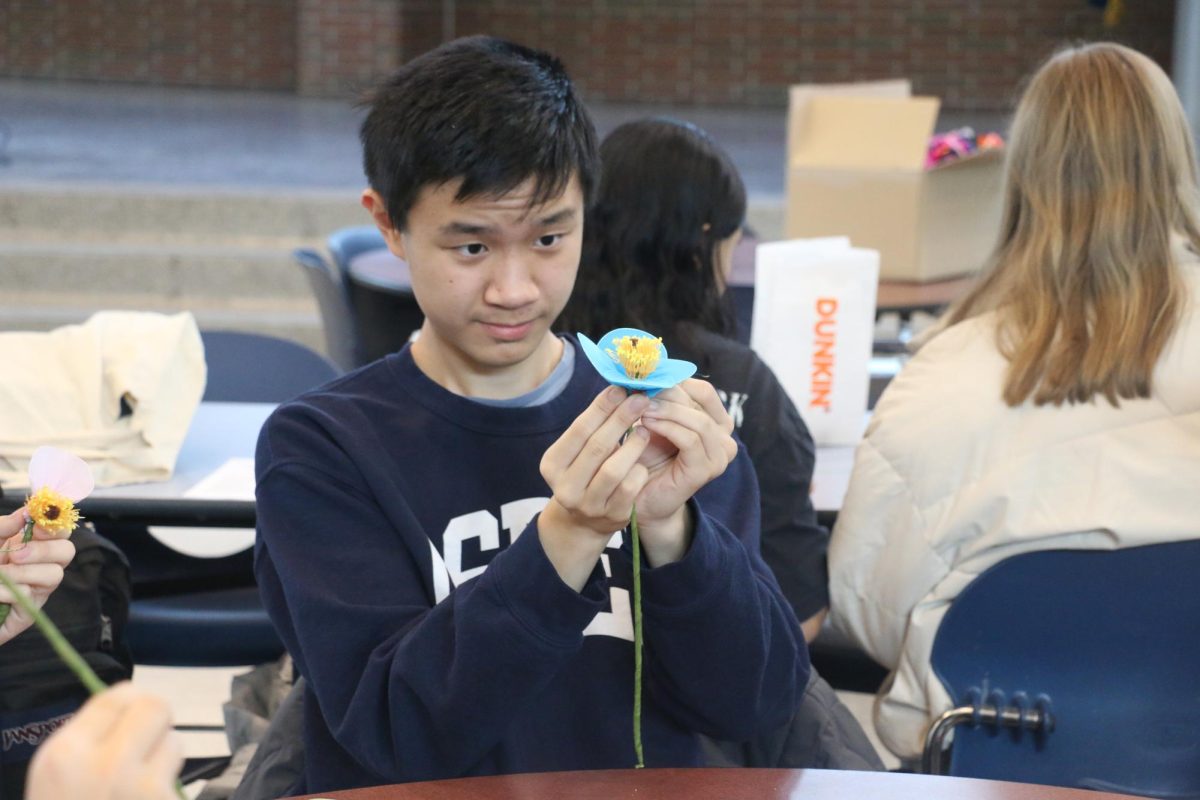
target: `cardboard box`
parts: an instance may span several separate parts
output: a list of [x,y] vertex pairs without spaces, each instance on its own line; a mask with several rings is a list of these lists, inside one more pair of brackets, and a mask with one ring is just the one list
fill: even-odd
[[941,280],[978,271],[996,242],[1000,225],[1003,155],[994,150],[925,170],[924,159],[940,106],[937,98],[911,96],[907,80],[870,83],[796,86],[791,88],[788,127],[788,169],[785,235],[788,239],[847,235],[855,246],[881,251],[880,280],[927,282]]

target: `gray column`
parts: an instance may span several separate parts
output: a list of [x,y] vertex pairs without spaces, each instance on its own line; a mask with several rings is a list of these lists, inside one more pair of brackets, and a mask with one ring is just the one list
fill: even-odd
[[1200,136],[1200,0],[1177,0],[1176,13],[1172,78],[1186,112],[1194,133]]

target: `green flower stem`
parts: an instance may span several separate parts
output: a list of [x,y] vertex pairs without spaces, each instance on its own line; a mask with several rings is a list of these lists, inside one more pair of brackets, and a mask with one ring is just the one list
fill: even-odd
[[[0,569],[0,581],[14,596],[16,603],[27,614],[33,618],[35,624],[48,641],[59,657],[77,677],[85,688],[94,696],[108,689],[108,685],[103,682],[52,622],[33,602],[4,572]],[[177,778],[175,788],[180,800],[187,800],[182,784]],[[27,527],[27,535],[32,533],[32,522]],[[5,617],[11,607],[6,605],[3,610]]]
[[640,544],[636,508],[636,504],[632,509],[630,518],[633,580],[633,607],[635,662],[633,714],[633,733],[636,758],[636,769],[645,767],[642,737],[641,715],[642,709],[643,631],[640,570]]
[[29,615],[60,658],[75,674],[83,685],[94,695],[108,688],[50,620],[33,603],[4,572],[0,569],[0,581],[14,596],[17,604]]
[[[1,551],[5,552],[20,550],[26,546],[32,538],[34,526],[34,521],[31,519],[27,519],[23,531],[21,547],[5,548]],[[11,610],[11,606],[7,604],[0,604],[0,626],[3,626]]]

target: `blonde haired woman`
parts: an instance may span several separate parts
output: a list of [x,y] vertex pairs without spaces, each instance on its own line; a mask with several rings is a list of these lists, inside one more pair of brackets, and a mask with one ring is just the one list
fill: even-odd
[[943,328],[922,347],[884,394],[856,456],[852,481],[829,548],[832,623],[893,671],[876,702],[875,725],[886,746],[903,759],[919,756],[926,724],[952,702],[929,667],[929,653],[940,621],[952,599],[980,572],[1015,553],[1050,548],[1119,548],[1200,536],[1200,228],[1197,223],[1196,163],[1190,131],[1172,85],[1152,60],[1123,46],[1096,44],[1059,52],[1034,75],[1016,111],[1009,148],[1002,229],[990,265],[975,289],[948,312]]

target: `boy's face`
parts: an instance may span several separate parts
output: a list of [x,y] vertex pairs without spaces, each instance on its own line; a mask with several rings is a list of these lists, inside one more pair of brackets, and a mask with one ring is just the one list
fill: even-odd
[[[459,393],[474,394],[480,378],[519,392],[533,390],[555,365],[561,352],[549,328],[569,299],[580,260],[583,226],[583,197],[577,178],[573,177],[560,195],[539,206],[530,206],[534,184],[531,178],[506,195],[454,200],[461,181],[423,188],[407,216],[406,230],[398,232],[384,221],[384,233],[394,253],[409,262],[413,292],[426,318],[414,351],[420,366],[436,381]],[[379,219],[369,190],[364,195],[364,204]],[[375,194],[374,204],[383,209]]]

